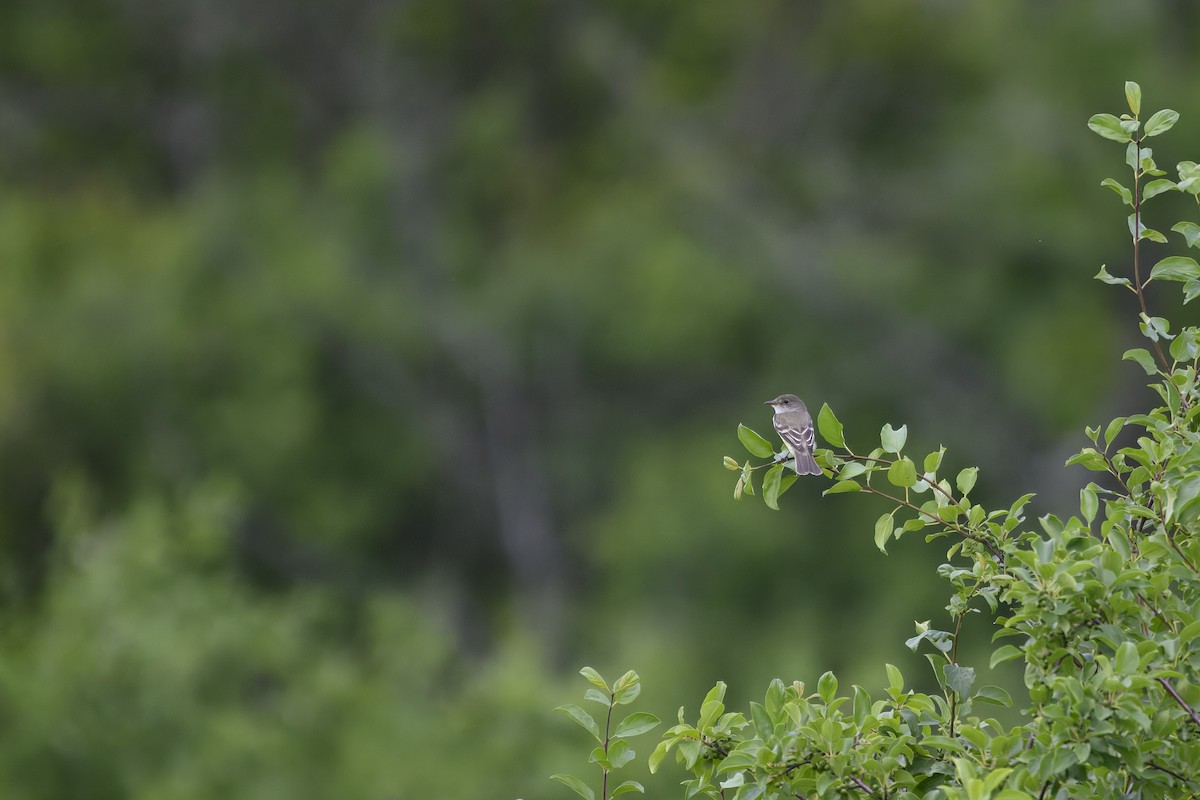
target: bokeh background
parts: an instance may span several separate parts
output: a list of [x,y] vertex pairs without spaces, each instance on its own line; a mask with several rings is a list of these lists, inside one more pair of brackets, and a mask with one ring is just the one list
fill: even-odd
[[[870,541],[881,504],[861,496],[821,497],[822,481],[800,481],[773,513],[753,497],[734,504],[722,455],[741,457],[736,424],[770,430],[765,400],[787,390],[836,409],[853,444],[868,449],[883,423],[908,424],[914,449],[949,446],[948,469],[980,464],[979,500],[1005,506],[1024,491],[1039,491],[1032,513],[1069,512],[1086,474],[1061,469],[1085,426],[1136,408],[1146,397],[1140,370],[1118,358],[1137,336],[1131,307],[1118,291],[1089,280],[1102,262],[1118,273],[1128,261],[1123,208],[1099,180],[1122,172],[1122,149],[1086,131],[1089,114],[1124,111],[1123,80],[1141,81],[1148,111],[1169,105],[1184,115],[1155,155],[1164,166],[1199,155],[1200,7],[1188,0],[1070,2],[572,0],[16,0],[0,5],[0,792],[26,798],[559,798],[570,794],[549,773],[586,770],[587,735],[551,709],[583,694],[579,666],[643,675],[643,708],[669,719],[722,679],[735,706],[761,695],[772,676],[810,681],[831,668],[848,684],[881,687],[885,660],[928,689],[928,667],[902,647],[915,619],[944,622],[942,583],[932,571],[945,546],[904,539],[884,559]],[[648,781],[653,796],[676,796],[678,773]]]

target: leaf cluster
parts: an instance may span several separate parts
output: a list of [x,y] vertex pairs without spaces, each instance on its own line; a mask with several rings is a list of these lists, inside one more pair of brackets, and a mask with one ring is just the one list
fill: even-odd
[[[1150,314],[1143,289],[1154,280],[1182,281],[1186,301],[1200,292],[1200,269],[1192,258],[1163,258],[1142,278],[1139,242],[1166,239],[1143,222],[1143,202],[1168,190],[1200,195],[1193,161],[1178,165],[1179,182],[1164,179],[1143,140],[1170,130],[1179,114],[1164,109],[1141,124],[1141,87],[1127,83],[1128,115],[1095,115],[1088,126],[1103,137],[1125,144],[1132,188],[1105,180],[1133,208],[1131,277],[1115,277],[1102,268],[1098,279],[1133,290],[1140,304],[1139,327],[1151,346],[1125,353],[1151,376],[1160,406],[1085,429],[1090,444],[1067,461],[1099,475],[1080,492],[1078,513],[1064,519],[1050,513],[1028,527],[1023,513],[1033,494],[996,509],[972,500],[979,473],[975,466],[943,473],[945,447],[920,457],[907,454],[908,427],[883,426],[878,444],[863,454],[851,448],[844,427],[826,404],[816,419],[824,444],[815,457],[833,483],[824,494],[873,494],[891,506],[875,522],[874,539],[880,550],[909,531],[951,543],[938,573],[951,587],[943,629],[922,621],[905,645],[925,652],[940,691],[928,694],[906,689],[898,668],[887,665],[888,689],[878,698],[857,685],[843,695],[832,672],[822,675],[813,694],[800,682],[773,681],[762,703],[752,703],[748,714],[725,711],[723,682],[707,694],[695,719],[682,709],[649,760],[655,771],[671,753],[686,773],[685,796],[745,800],[776,798],[920,797],[929,800],[1041,800],[1045,798],[1194,797],[1200,790],[1200,487],[1200,328],[1185,327],[1173,334],[1167,320]],[[1001,687],[977,685],[977,668],[959,661],[958,644],[965,624],[985,617],[995,626],[989,668],[1020,661],[1026,694],[1015,702]],[[726,458],[726,467],[739,473],[735,496],[753,492],[753,473],[763,468],[762,498],[773,509],[789,484],[781,455],[759,434],[741,425],[737,437],[760,465]],[[1025,721],[1011,726],[985,714],[993,706],[1017,706]],[[1200,226],[1185,220],[1172,227],[1193,248]]]

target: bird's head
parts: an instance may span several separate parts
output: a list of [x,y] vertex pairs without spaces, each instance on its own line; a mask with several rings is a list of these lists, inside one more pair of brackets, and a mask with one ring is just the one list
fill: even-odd
[[803,409],[804,405],[800,399],[795,395],[791,394],[784,394],[772,400],[764,402],[772,407],[776,413],[781,413],[789,411]]

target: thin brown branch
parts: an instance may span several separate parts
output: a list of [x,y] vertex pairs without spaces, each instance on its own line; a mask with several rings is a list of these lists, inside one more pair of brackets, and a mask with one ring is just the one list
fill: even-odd
[[1157,678],[1158,682],[1172,697],[1188,714],[1192,721],[1200,728],[1200,715],[1179,695],[1166,678]]
[[958,524],[926,511],[905,500],[888,494],[870,486],[863,486],[863,490],[875,494],[933,519],[937,522],[954,531],[960,535],[985,547],[994,555],[1001,566],[1006,563],[1002,552],[990,542],[982,537],[969,531]]

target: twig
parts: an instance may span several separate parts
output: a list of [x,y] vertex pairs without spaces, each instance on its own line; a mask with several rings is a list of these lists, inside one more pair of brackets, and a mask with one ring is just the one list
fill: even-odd
[[870,486],[863,486],[863,490],[875,494],[933,519],[967,539],[974,541],[986,547],[997,559],[1003,567],[1005,563],[1004,555],[992,543],[957,524],[938,516],[925,511],[909,502],[881,491]]
[[851,781],[853,782],[860,788],[870,796],[874,796],[874,792],[860,779],[856,776],[851,776]]
[[1180,781],[1186,784],[1191,784],[1191,780],[1168,768],[1158,764],[1153,761],[1148,761],[1147,765],[1152,768],[1163,772],[1170,775]]
[[1200,727],[1200,715],[1189,705],[1183,699],[1174,689],[1166,678],[1158,678],[1157,681],[1174,699],[1188,714],[1193,722]]

